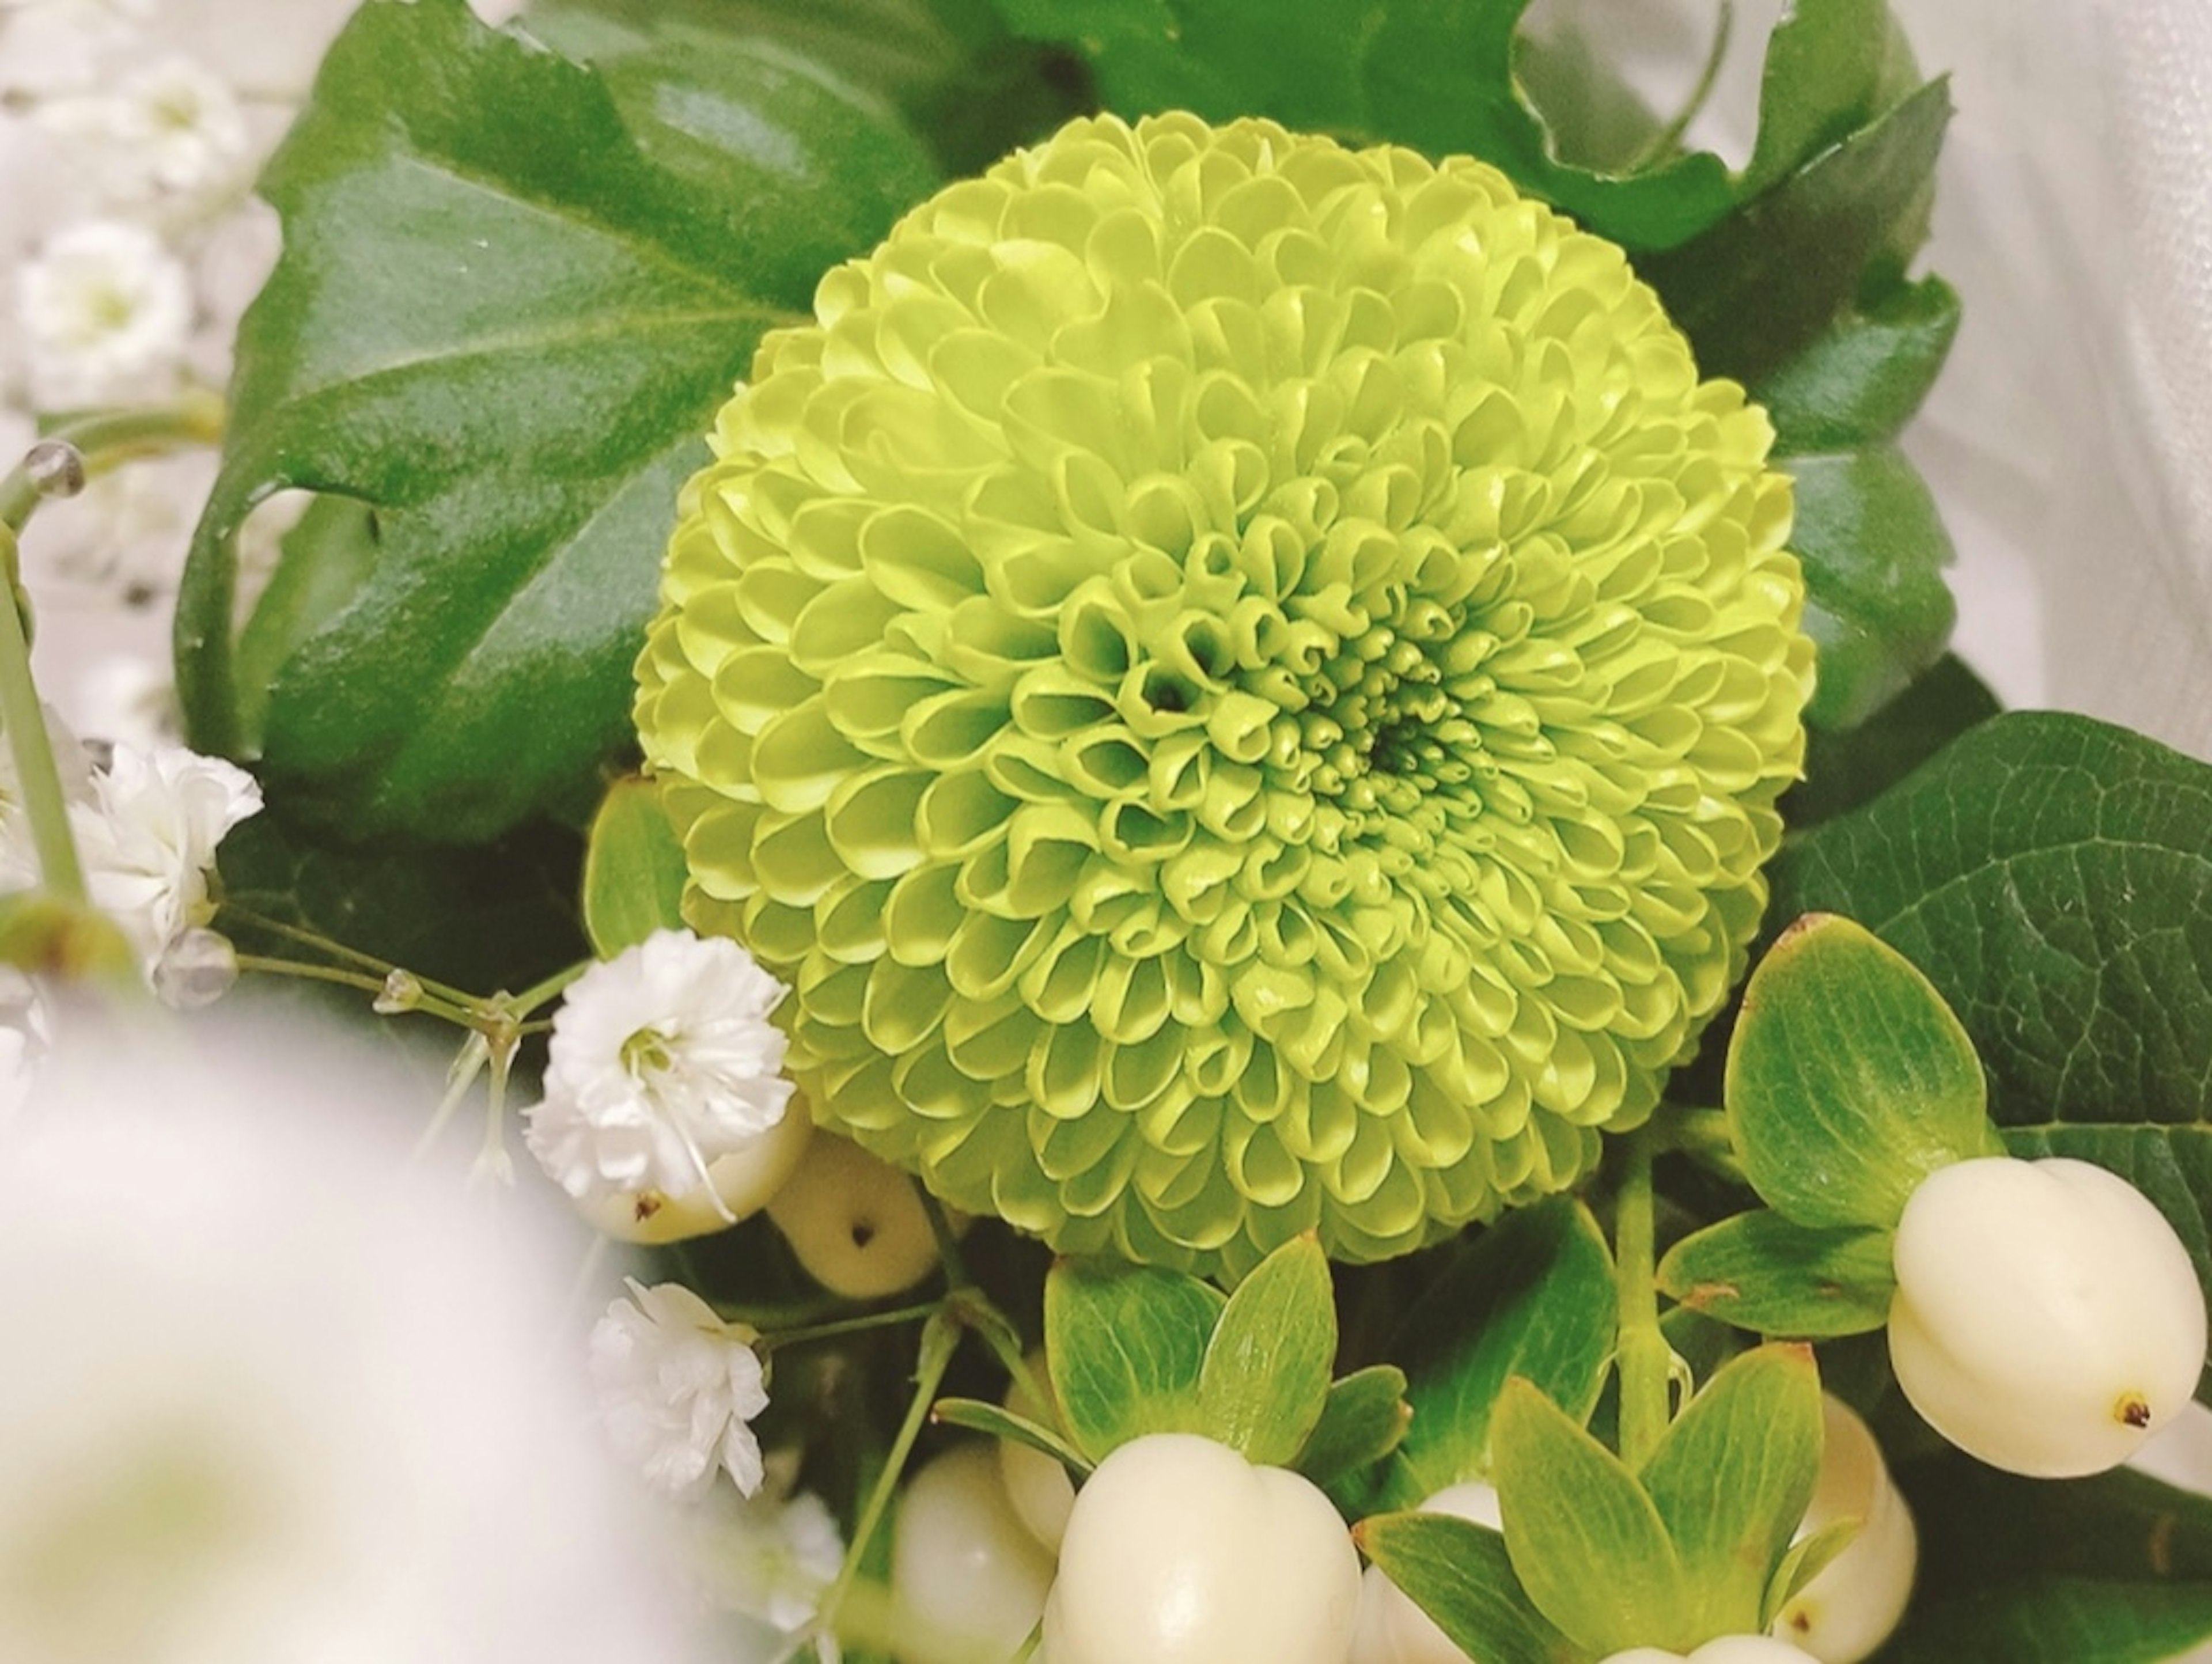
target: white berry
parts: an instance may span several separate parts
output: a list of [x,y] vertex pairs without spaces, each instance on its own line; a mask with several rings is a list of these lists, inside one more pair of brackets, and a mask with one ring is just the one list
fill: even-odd
[[[1376,1565],[1371,1565],[1364,1572],[1358,1628],[1349,1664],[1466,1664],[1466,1654]],[[1419,1511],[1453,1515],[1495,1530],[1503,1529],[1497,1490],[1486,1484],[1472,1480],[1440,1490],[1419,1504]]]
[[648,1245],[665,1244],[719,1231],[765,1208],[796,1169],[809,1145],[813,1127],[802,1108],[796,1108],[747,1148],[714,1159],[708,1168],[714,1191],[702,1184],[675,1196],[652,1190],[618,1193],[579,1203],[580,1209],[596,1229],[616,1240]]
[[804,1156],[766,1209],[807,1272],[830,1291],[850,1299],[872,1299],[899,1292],[927,1278],[939,1264],[937,1246],[921,1196],[909,1176],[847,1140],[819,1133],[808,1144]]
[[1142,1436],[1111,1452],[1079,1489],[1064,1540],[1059,1575],[1046,1608],[1043,1655],[1054,1664],[1343,1664],[1351,1646],[1360,1593],[1359,1560],[1344,1522],[1316,1486],[1287,1470],[1254,1467],[1225,1446],[1194,1435],[1170,1433]]
[[2192,1398],[2205,1357],[2205,1304],[2187,1252],[2166,1219],[2134,1187],[2105,1169],[2076,1160],[1984,1157],[1942,1169],[1922,1183],[1905,1205],[1894,1248],[1898,1286],[1888,1321],[1890,1353],[1901,1388],[1922,1416],[1952,1443],[1992,1466],[2034,1477],[2061,1478],[2097,1473],[2121,1463]]
[[1811,1655],[1783,1641],[1766,1636],[1729,1636],[1708,1642],[1685,1656],[1653,1647],[1639,1647],[1610,1655],[1601,1664],[1805,1664]]
[[1015,1653],[1037,1622],[1054,1577],[1054,1561],[1014,1512],[1000,1479],[995,1454],[988,1444],[972,1443],[953,1448],[923,1467],[908,1485],[897,1514],[892,1558],[892,1586],[904,1621],[961,1655],[1003,1659]]
[[1773,1626],[1775,1633],[1826,1664],[1859,1664],[1882,1644],[1901,1618],[1910,1595],[1917,1562],[1917,1540],[1912,1516],[1892,1479],[1878,1446],[1861,1418],[1831,1395],[1824,1399],[1824,1447],[1818,1485],[1798,1534],[1807,1537],[1846,1518],[1859,1521],[1856,1533],[1842,1552],[1784,1605]]
[[[1056,1554],[1061,1546],[1076,1492],[1065,1467],[1058,1461],[1018,1440],[1004,1439],[998,1445],[1002,1479],[1016,1513],[1045,1548]],[[1050,1426],[1058,1423],[1056,1406],[1040,1408],[1028,1391],[1028,1378],[1018,1375],[1009,1385],[1002,1403],[1009,1412]],[[1042,1375],[1043,1356],[1041,1351],[1029,1357],[1030,1372],[1050,1389]]]

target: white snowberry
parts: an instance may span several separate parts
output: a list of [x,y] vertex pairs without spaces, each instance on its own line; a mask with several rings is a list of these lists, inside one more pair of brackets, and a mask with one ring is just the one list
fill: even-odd
[[1332,1504],[1310,1481],[1283,1469],[1255,1467],[1224,1445],[1194,1435],[1162,1432],[1140,1437],[1111,1451],[1079,1489],[1063,1542],[1059,1574],[1046,1607],[1043,1653],[1052,1664],[1342,1664],[1351,1648],[1359,1599],[1360,1568],[1348,1531]]
[[1917,1531],[1910,1510],[1893,1482],[1879,1447],[1863,1420],[1839,1400],[1824,1398],[1824,1444],[1819,1482],[1799,1533],[1807,1537],[1846,1518],[1859,1521],[1857,1532],[1843,1552],[1784,1606],[1772,1631],[1826,1664],[1860,1664],[1881,1646],[1901,1618],[1911,1590],[1917,1555]]
[[902,1619],[941,1645],[931,1656],[1011,1657],[1036,1625],[1054,1576],[1054,1560],[1015,1512],[1001,1479],[995,1454],[987,1443],[968,1443],[950,1449],[922,1468],[909,1483],[899,1506],[892,1558],[892,1583]]
[[1897,1287],[1889,1317],[1889,1351],[1901,1388],[1922,1416],[1951,1442],[1990,1465],[2031,1476],[2064,1479],[2101,1472],[2123,1461],[2191,1400],[2206,1357],[2206,1309],[2188,1254],[2166,1219],[2133,1187],[2106,1170],[2077,1160],[1985,1157],[1945,1167],[1923,1181],[1906,1203],[1895,1240]]
[[[1409,1597],[1398,1588],[1379,1565],[1371,1565],[1364,1572],[1358,1627],[1349,1664],[1466,1664],[1466,1655]],[[1419,1506],[1421,1512],[1454,1515],[1494,1530],[1502,1530],[1502,1516],[1496,1489],[1485,1482],[1471,1481],[1449,1486],[1431,1495]]]
[[585,1218],[605,1235],[617,1240],[647,1245],[662,1245],[717,1232],[761,1211],[773,1199],[802,1159],[813,1132],[810,1119],[795,1108],[744,1147],[712,1160],[708,1169],[712,1186],[696,1184],[675,1194],[649,1188],[588,1196],[578,1204]]
[[[1076,1497],[1073,1485],[1063,1464],[1034,1448],[1012,1439],[999,1441],[999,1458],[1003,1482],[1015,1511],[1043,1547],[1058,1553]],[[1030,1394],[1028,1378],[1018,1376],[1010,1383],[1002,1403],[1010,1412],[1052,1426],[1058,1423],[1057,1406],[1040,1406]],[[1044,1354],[1040,1350],[1029,1357],[1030,1374],[1049,1391],[1050,1384],[1043,1372]]]
[[1600,1664],[1806,1664],[1813,1656],[1784,1642],[1770,1637],[1732,1636],[1709,1641],[1686,1655],[1651,1647],[1639,1647],[1611,1655]]
[[817,1132],[796,1167],[768,1204],[767,1212],[807,1272],[830,1291],[853,1299],[875,1298],[904,1291],[928,1276],[939,1266],[939,1253],[923,1201],[908,1175],[844,1139]]

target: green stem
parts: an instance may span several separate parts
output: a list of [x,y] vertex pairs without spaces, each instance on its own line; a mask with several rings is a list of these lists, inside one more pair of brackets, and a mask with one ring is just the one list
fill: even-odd
[[934,1301],[766,1333],[755,1345],[754,1351],[764,1354],[787,1346],[806,1344],[896,1326],[939,1315],[945,1303]]
[[909,1176],[924,1211],[950,1289],[957,1291],[970,1287],[973,1283],[945,1211],[939,1199],[922,1185],[919,1178]]
[[[240,953],[236,961],[240,970],[289,976],[356,988],[376,996],[385,993],[388,980],[342,967],[317,965],[263,956]],[[415,1009],[466,1028],[480,1029],[484,1026],[478,1014],[426,993]]]
[[[226,413],[222,399],[216,394],[202,391],[190,393],[173,404],[94,414],[63,426],[40,441],[41,445],[65,445],[81,453],[88,471],[96,472],[121,461],[181,448],[215,445],[222,439]],[[26,465],[19,464],[0,478],[0,527],[7,531],[12,577],[14,538],[23,531],[35,509],[48,495]]]
[[1717,11],[1715,34],[1698,82],[1672,121],[1644,148],[1626,171],[1632,173],[1653,167],[1674,151],[1690,126],[1707,104],[1717,84],[1733,31],[1734,7],[1731,0],[1723,0]]
[[596,961],[584,960],[563,968],[519,994],[502,1002],[516,1019],[526,1018],[552,1000],[592,967]]
[[24,811],[30,828],[43,887],[53,896],[81,906],[88,903],[88,894],[68,814],[67,801],[30,665],[30,647],[21,613],[10,595],[0,594],[0,727],[6,732]]
[[957,1345],[961,1327],[949,1311],[940,1310],[927,1323],[921,1338],[914,1396],[884,1464],[856,1521],[840,1571],[817,1608],[817,1625],[823,1633],[834,1632],[836,1615],[854,1583],[875,1533],[878,1528],[915,1443],[925,1425]]
[[1631,1469],[1639,1469],[1656,1448],[1668,1425],[1671,1351],[1659,1327],[1656,1266],[1655,1202],[1653,1180],[1654,1139],[1649,1128],[1628,1135],[1624,1141],[1626,1168],[1618,1195],[1614,1243],[1619,1321],[1620,1454]]
[[474,995],[398,966],[379,956],[343,944],[313,931],[262,914],[252,909],[226,902],[223,911],[238,921],[322,953],[330,957],[377,974],[380,989],[396,974],[404,974],[422,991],[460,1008],[483,1003]]

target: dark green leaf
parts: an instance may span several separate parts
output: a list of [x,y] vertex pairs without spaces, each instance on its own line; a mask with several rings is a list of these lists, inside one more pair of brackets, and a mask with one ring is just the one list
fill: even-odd
[[1812,1498],[1819,1473],[1823,1437],[1820,1380],[1809,1347],[1769,1344],[1733,1359],[1696,1395],[1668,1430],[1639,1476],[1674,1542],[1699,1636],[1756,1632],[1770,1583]]
[[1581,1419],[1595,1406],[1613,1351],[1615,1323],[1612,1259],[1602,1236],[1584,1206],[1565,1198],[1516,1211],[1481,1233],[1409,1309],[1390,1353],[1406,1369],[1414,1421],[1389,1465],[1383,1504],[1411,1508],[1448,1485],[1491,1472],[1492,1412],[1509,1377],[1525,1376]]
[[1960,325],[1960,309],[1956,293],[1939,277],[1897,286],[1860,310],[1842,313],[1813,342],[1751,389],[1753,397],[1768,410],[1775,425],[1777,453],[1784,457],[1848,451],[1895,439],[1922,404],[1945,363]]
[[1995,695],[1962,661],[1948,654],[1867,722],[1847,732],[1815,730],[1808,732],[1805,780],[1784,798],[1781,811],[1789,828],[1797,831],[1871,801],[1967,730],[1996,714],[2001,708]]
[[1933,81],[1694,240],[1638,263],[1639,272],[1657,288],[1674,320],[1690,337],[1704,373],[1755,384],[1812,343],[1863,288],[1871,268],[1889,254],[1922,203],[1952,108],[1947,82]]
[[1922,1600],[1912,1608],[1893,1641],[1876,1655],[1876,1664],[1962,1664],[1962,1661],[2002,1661],[2002,1664],[2154,1664],[2175,1659],[2212,1636],[2212,1583],[2125,1583],[2057,1579],[1981,1589],[1957,1598]]
[[1821,1230],[1799,1225],[1779,1213],[1765,1210],[1733,1217],[1677,1242],[1657,1267],[1661,1290],[1686,1306],[1745,1329],[1782,1338],[1826,1339],[1878,1329],[1886,1323],[1894,1284],[1890,1232],[1849,1228]]
[[961,1427],[1026,1446],[1060,1463],[1079,1481],[1091,1473],[1093,1465],[1052,1429],[989,1402],[957,1398],[939,1399],[931,1410],[932,1419],[941,1424]]
[[1919,1527],[1923,1576],[1931,1587],[1953,1591],[2045,1575],[2112,1582],[2180,1581],[2212,1585],[2212,1499],[2123,1467],[2093,1478],[2057,1483],[2003,1473],[1945,1447],[1931,1456],[1900,1465],[1894,1471]]
[[1772,869],[1778,917],[1814,908],[1850,912],[1914,962],[1955,1009],[1987,1069],[1990,1110],[2019,1151],[2079,1154],[2129,1176],[2168,1215],[2212,1289],[2212,768],[2148,740],[2087,719],[2049,714],[2008,714],[1977,726],[1881,799],[1790,841]]
[[1289,1466],[1323,1416],[1336,1349],[1337,1329],[1328,1262],[1316,1238],[1304,1235],[1277,1248],[1246,1277],[1226,1303],[1206,1348],[1199,1383],[1205,1432],[1258,1466]]
[[1601,1656],[1642,1644],[1682,1651],[1705,1636],[1695,1627],[1696,1597],[1655,1502],[1624,1465],[1536,1387],[1519,1377],[1508,1383],[1497,1406],[1493,1467],[1512,1568],[1530,1600],[1549,1621],[1580,1646]]
[[[483,28],[460,0],[368,0],[331,50],[309,104],[262,183],[286,222],[283,258],[241,327],[232,432],[184,580],[178,618],[179,686],[196,744],[250,759],[296,810],[352,832],[477,840],[591,791],[600,759],[627,743],[629,673],[679,487],[707,454],[702,436],[764,330],[805,305],[823,267],[872,242],[932,181],[916,140],[822,70],[733,34],[719,53],[668,65],[672,118],[643,113],[635,88],[621,101],[600,76],[517,35]],[[375,557],[337,535],[293,544],[275,588],[283,622],[249,626],[267,685],[243,688],[231,630],[235,534],[255,502],[292,486],[358,499],[377,510]]]
[[1216,1289],[1185,1274],[1104,1260],[1068,1260],[1056,1265],[1045,1283],[1044,1315],[1048,1367],[1063,1419],[1077,1448],[1095,1461],[1126,1441],[1152,1432],[1205,1430],[1198,1391],[1207,1345],[1226,1301]]
[[680,903],[687,873],[684,853],[653,781],[627,776],[611,786],[587,836],[581,893],[583,921],[597,955],[608,959],[659,931],[684,929]]
[[1355,1533],[1363,1551],[1468,1655],[1488,1664],[1580,1664],[1583,1655],[1539,1612],[1522,1589],[1500,1533],[1451,1515],[1401,1512],[1363,1520]]
[[323,963],[319,955],[257,925],[247,914],[307,931],[421,974],[478,993],[520,989],[587,955],[574,912],[574,882],[580,853],[574,835],[556,827],[532,827],[485,847],[434,851],[398,846],[363,853],[332,848],[272,810],[246,821],[224,839],[218,860],[226,904],[219,925],[246,951]]
[[[1633,249],[1671,249],[1712,235],[1750,194],[1768,225],[1815,251],[1806,331],[1816,330],[1852,292],[1856,279],[1912,203],[1880,210],[1911,159],[1890,155],[1889,121],[1877,112],[1900,95],[1900,61],[1885,8],[1860,0],[1806,0],[1771,56],[1762,112],[1770,126],[1747,181],[1739,185],[1717,156],[1664,149],[1643,169],[1612,173],[1574,166],[1561,158],[1620,149],[1553,133],[1525,100],[1517,72],[1517,28],[1528,0],[1356,0],[1349,5],[1281,5],[1272,0],[999,0],[1016,33],[1073,46],[1091,64],[1107,106],[1126,115],[1185,107],[1214,120],[1263,113],[1296,128],[1408,144],[1431,155],[1473,154],[1503,169],[1524,190],[1560,206],[1592,229]],[[1826,281],[1831,258],[1852,259],[1860,228],[1838,224],[1838,246],[1821,249],[1808,222],[1838,222],[1842,207],[1863,194],[1878,201],[1846,286]],[[1726,269],[1742,245],[1729,241],[1699,257]],[[1771,288],[1796,276],[1787,264],[1768,276]],[[1863,152],[1882,151],[1885,165],[1870,169]],[[1925,168],[1905,183],[1914,192]]]
[[1814,729],[1850,729],[1870,719],[1943,654],[1955,622],[1956,604],[1942,574],[1954,552],[1931,495],[1913,465],[1893,446],[1879,445],[1859,452],[1780,459],[1779,465],[1795,480],[1796,514],[1790,544],[1803,563],[1808,596],[1802,628],[1818,647],[1816,689],[1805,719]]
[[1321,1418],[1292,1465],[1296,1470],[1323,1488],[1382,1459],[1399,1446],[1410,1423],[1411,1411],[1405,1400],[1406,1376],[1395,1365],[1382,1364],[1362,1369],[1331,1384]]
[[1848,918],[1813,914],[1786,930],[1759,963],[1746,989],[1726,1064],[1726,1109],[1747,1175],[1765,1201],[1801,1225],[1893,1228],[1914,1187],[1936,1168],[1991,1151],[1982,1071],[1968,1035],[1928,980],[1911,962]]

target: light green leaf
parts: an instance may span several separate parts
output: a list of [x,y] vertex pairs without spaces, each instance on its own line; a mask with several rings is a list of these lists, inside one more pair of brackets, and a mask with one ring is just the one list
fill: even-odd
[[1295,1459],[1322,1418],[1328,1393],[1338,1337],[1332,1284],[1327,1258],[1316,1237],[1304,1235],[1275,1249],[1247,1276],[1227,1301],[1206,1350],[1199,1383],[1203,1431],[1257,1465],[1287,1466]]
[[1754,1333],[1789,1339],[1826,1339],[1882,1327],[1886,1322],[1894,1286],[1892,1234],[1882,1230],[1803,1227],[1776,1212],[1763,1210],[1732,1217],[1678,1242],[1661,1261],[1657,1274],[1662,1291],[1692,1309]]
[[1324,1489],[1377,1462],[1395,1450],[1402,1440],[1411,1419],[1410,1406],[1405,1402],[1406,1376],[1395,1365],[1383,1364],[1367,1367],[1331,1383],[1321,1417],[1291,1466]]
[[1981,1068],[1966,1030],[1914,964],[1849,919],[1812,914],[1786,930],[1757,967],[1746,989],[1726,1063],[1725,1105],[1734,1139],[1750,1183],[1771,1205],[1798,1224],[1814,1227],[1893,1227],[1914,1187],[1939,1167],[1992,1151]]
[[2130,1177],[2168,1215],[2212,1291],[2212,768],[2140,737],[2081,717],[2011,713],[1975,727],[1881,799],[1789,842],[1772,869],[1778,918],[1813,908],[1844,911],[1859,919],[1921,969],[1956,1011],[1987,1070],[1990,1111],[2016,1152],[2080,1155]]
[[1789,1603],[1843,1553],[1857,1537],[1863,1522],[1854,1518],[1840,1519],[1792,1543],[1774,1571],[1761,1605],[1758,1631],[1769,1631]]
[[1055,1431],[1031,1419],[988,1402],[959,1398],[939,1399],[931,1408],[931,1419],[940,1424],[961,1427],[1023,1445],[1060,1462],[1079,1481],[1091,1473],[1093,1465]]
[[657,931],[684,929],[680,904],[687,872],[684,853],[653,782],[633,775],[616,781],[608,790],[587,836],[581,891],[583,921],[596,953],[605,960],[644,941]]
[[1582,1204],[1563,1197],[1516,1211],[1478,1236],[1408,1309],[1389,1352],[1406,1369],[1413,1422],[1388,1466],[1383,1505],[1410,1508],[1450,1485],[1492,1472],[1492,1412],[1509,1378],[1524,1376],[1581,1419],[1595,1407],[1612,1357],[1616,1330],[1612,1259],[1601,1232]]
[[1656,1646],[1681,1652],[1706,1636],[1695,1627],[1698,1597],[1654,1500],[1615,1454],[1599,1443],[1538,1388],[1518,1377],[1507,1383],[1495,1412],[1493,1476],[1499,1493],[1507,1552],[1521,1586],[1545,1618],[1577,1644],[1600,1657],[1635,1646]]
[[[629,742],[629,673],[680,484],[707,455],[702,435],[766,329],[805,306],[823,269],[870,244],[933,179],[918,144],[894,119],[804,60],[732,33],[718,54],[683,65],[679,123],[648,118],[594,73],[513,32],[483,28],[461,0],[368,0],[330,51],[308,105],[262,182],[285,222],[283,258],[242,325],[226,453],[182,581],[177,628],[180,693],[195,744],[248,760],[295,812],[356,837],[403,833],[447,841],[484,839],[550,805],[582,809],[602,759]],[[294,539],[270,591],[282,622],[248,622],[246,686],[231,621],[238,529],[256,502],[287,486],[356,499],[377,514],[373,562],[355,537]]]
[[1079,1259],[1057,1263],[1046,1280],[1043,1307],[1048,1368],[1063,1420],[1077,1448],[1095,1461],[1121,1443],[1150,1432],[1204,1432],[1207,1420],[1200,1402],[1200,1384],[1209,1340],[1226,1303],[1210,1284],[1182,1273],[1102,1259]]
[[1400,1512],[1367,1518],[1354,1533],[1364,1552],[1468,1655],[1488,1664],[1582,1664],[1585,1655],[1545,1619],[1522,1591],[1500,1533],[1452,1515]]
[[1758,1631],[1765,1594],[1812,1498],[1821,1461],[1822,1414],[1820,1382],[1810,1347],[1769,1344],[1743,1354],[1723,1367],[1674,1421],[1639,1476],[1674,1545],[1699,1637]]

